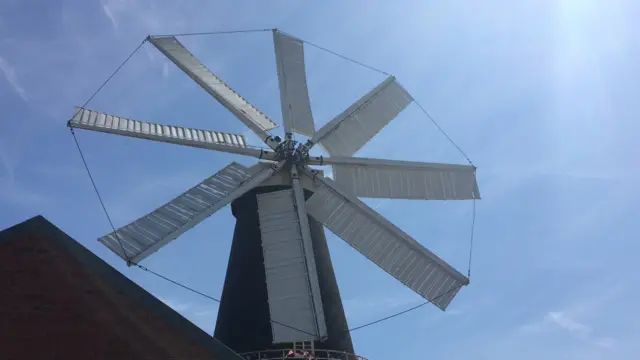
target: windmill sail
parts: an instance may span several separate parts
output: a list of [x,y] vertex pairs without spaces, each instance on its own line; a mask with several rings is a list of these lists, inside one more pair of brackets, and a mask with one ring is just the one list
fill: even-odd
[[257,157],[261,157],[261,150],[249,148],[243,135],[169,125],[158,124],[154,123],[129,119],[97,111],[76,107],[73,119],[67,124],[71,127],[107,133],[174,144],[239,154]]
[[[318,282],[311,243],[305,243],[302,233],[303,224],[299,221],[294,204],[294,192],[291,189],[259,194],[257,200],[269,305],[272,328],[273,343],[287,343],[311,340],[318,340],[327,335],[320,293],[313,291],[312,281],[317,288]],[[309,261],[314,262],[313,273],[309,271]]]
[[311,137],[314,135],[315,130],[310,103],[306,79],[303,44],[301,40],[295,38],[274,30],[274,40],[278,78],[279,82],[280,96],[284,128],[287,133],[293,131]]
[[309,222],[303,185],[299,177],[297,166],[292,166],[290,171],[293,196],[293,205],[296,211],[297,218],[300,226],[300,231],[304,248],[306,265],[309,276],[310,290],[316,314],[319,338],[323,339],[327,337],[327,330],[326,326],[319,282],[312,237]]
[[312,139],[312,143],[318,143],[324,147],[331,156],[351,156],[370,140],[413,101],[412,97],[399,85],[394,77],[389,77],[379,85],[364,96],[335,118],[318,130]]
[[238,94],[210,71],[198,60],[173,36],[165,36],[163,37],[148,37],[149,41],[212,96],[230,111],[262,140],[266,141],[270,136],[267,131],[278,126],[263,113]]
[[234,162],[174,199],[145,216],[99,239],[105,245],[119,256],[133,263],[137,263],[161,248],[217,211],[264,181],[281,168],[283,164],[276,164],[271,167],[263,168],[258,172],[253,174],[245,167]]
[[444,311],[459,289],[469,282],[467,278],[390,222],[356,198],[348,195],[338,189],[329,178],[315,177],[319,184],[317,192],[306,202],[309,214],[381,268],[411,289]]
[[359,197],[407,199],[442,200],[457,200],[480,199],[478,187],[475,175],[475,167],[470,165],[444,164],[360,158],[350,158],[332,157],[323,160],[324,163],[333,165],[334,177],[340,188]]

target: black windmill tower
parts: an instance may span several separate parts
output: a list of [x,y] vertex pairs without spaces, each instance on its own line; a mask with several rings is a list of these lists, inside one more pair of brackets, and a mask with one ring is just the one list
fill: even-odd
[[[238,353],[298,348],[317,353],[325,350],[354,353],[324,233],[325,226],[370,260],[418,294],[444,310],[462,286],[469,284],[466,277],[361,201],[357,197],[436,200],[480,199],[473,165],[412,162],[351,157],[414,100],[392,75],[321,128],[315,130],[306,83],[303,41],[274,29],[273,33],[285,139],[269,134],[277,125],[205,67],[173,36],[150,36],[147,40],[232,113],[267,145],[268,149],[248,147],[242,135],[138,121],[78,107],[69,127],[109,133],[254,157],[261,160],[249,168],[233,162],[161,207],[98,240],[131,264],[136,264],[229,203],[237,221],[214,336]],[[334,177],[333,181],[311,166],[332,165]],[[313,156],[308,151],[319,144],[329,153],[329,157]],[[306,144],[293,141],[293,132],[308,136]]]

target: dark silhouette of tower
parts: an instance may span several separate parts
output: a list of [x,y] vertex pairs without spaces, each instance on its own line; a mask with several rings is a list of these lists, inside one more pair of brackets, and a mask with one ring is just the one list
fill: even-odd
[[[236,225],[214,336],[238,353],[284,348],[290,348],[292,344],[273,345],[272,337],[265,271],[264,266],[256,195],[290,188],[285,186],[264,186],[251,191],[232,202],[232,212],[236,219]],[[328,340],[315,342],[315,348],[353,353],[353,347],[346,320],[322,225],[308,216],[313,244],[323,307],[327,325]],[[311,192],[306,191],[306,197],[311,196]]]

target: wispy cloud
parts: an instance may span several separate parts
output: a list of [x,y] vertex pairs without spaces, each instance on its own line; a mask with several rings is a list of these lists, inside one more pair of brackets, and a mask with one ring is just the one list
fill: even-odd
[[163,64],[162,73],[163,78],[167,78],[169,75],[169,66],[168,62],[164,62]]
[[149,60],[153,62],[157,60],[155,59],[159,59],[157,52],[156,53],[157,50],[149,46],[143,46],[142,48]]
[[112,0],[101,0],[102,9],[105,15],[110,21],[114,29],[118,30],[120,26],[120,18],[124,18],[126,15],[133,14],[140,17],[145,17],[145,11],[141,9],[138,9],[140,1]]
[[9,151],[0,144],[0,202],[4,202],[23,207],[37,207],[42,206],[47,203],[50,199],[49,197],[37,192],[33,191],[21,183],[16,180],[16,173],[15,169],[16,165],[16,160],[11,158]]
[[599,338],[595,340],[595,344],[598,346],[605,348],[611,348],[615,346],[617,342],[615,339],[607,337],[602,337],[604,338]]
[[115,0],[101,0],[102,9],[105,15],[110,21],[114,29],[118,30],[130,27],[143,28],[149,33],[155,33],[162,29],[182,27],[190,23],[185,21],[179,16],[175,16],[178,8],[191,9],[191,7],[181,3],[173,8],[168,3],[158,7],[154,1],[147,0],[137,1]]
[[118,28],[118,23],[109,6],[107,1],[107,3],[102,3],[102,9],[104,13],[108,18],[111,21],[113,28],[117,30]]
[[520,327],[521,331],[534,333],[535,332],[542,332],[549,331],[553,329],[560,329],[576,335],[584,336],[589,334],[593,331],[591,327],[577,320],[566,312],[568,311],[548,311],[542,319],[524,325]]
[[592,346],[596,346],[602,348],[611,348],[615,347],[618,341],[612,337],[596,335],[598,331],[585,322],[581,321],[571,313],[576,311],[568,310],[561,311],[551,311],[547,313],[541,321],[528,324],[519,329],[526,333],[549,334],[555,329],[561,330],[573,337],[580,339]]
[[554,324],[561,328],[566,330],[572,333],[583,335],[587,335],[591,333],[592,329],[588,326],[582,323],[581,323],[570,317],[562,311],[556,312],[550,312],[546,315],[545,319],[549,320]]
[[18,80],[14,67],[9,64],[4,58],[0,57],[0,70],[3,74],[8,83],[11,85],[14,90],[24,101],[28,101],[27,93],[26,92]]

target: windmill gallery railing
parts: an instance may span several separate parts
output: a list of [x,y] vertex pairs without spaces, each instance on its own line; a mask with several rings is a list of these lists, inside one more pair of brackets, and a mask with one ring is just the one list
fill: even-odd
[[330,350],[318,350],[318,349],[311,351],[288,349],[283,349],[281,350],[268,350],[244,353],[238,354],[243,358],[247,360],[290,360],[295,359],[302,360],[300,359],[311,360],[368,360],[367,358],[346,352]]

